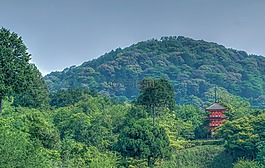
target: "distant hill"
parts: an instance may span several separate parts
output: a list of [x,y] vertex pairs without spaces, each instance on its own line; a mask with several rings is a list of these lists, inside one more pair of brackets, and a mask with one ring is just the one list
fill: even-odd
[[249,55],[245,52],[232,49],[228,49],[221,45],[214,43],[201,40],[195,40],[181,36],[178,37],[163,37],[159,40],[154,39],[137,43],[129,47],[122,49],[119,48],[93,60],[85,62],[79,66],[74,66],[67,68],[60,72],[53,72],[45,76],[45,80],[50,90],[53,91],[64,88],[77,88],[77,87],[94,89],[100,92],[117,98],[121,100],[132,99],[139,95],[138,82],[143,78],[149,77],[152,78],[168,78],[172,83],[175,90],[177,103],[182,104],[189,102],[193,99],[199,100],[199,102],[204,100],[204,94],[216,84],[219,87],[223,87],[233,94],[248,99],[254,106],[265,107],[265,56]]

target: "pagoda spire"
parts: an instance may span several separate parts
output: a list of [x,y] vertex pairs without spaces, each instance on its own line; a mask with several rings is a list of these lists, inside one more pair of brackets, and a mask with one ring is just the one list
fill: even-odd
[[215,93],[215,103],[219,102],[218,101],[217,92],[217,88],[216,84],[214,89]]

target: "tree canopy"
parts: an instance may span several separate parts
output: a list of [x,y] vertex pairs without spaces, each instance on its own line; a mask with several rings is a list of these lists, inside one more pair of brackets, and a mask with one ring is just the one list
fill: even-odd
[[153,125],[155,125],[155,121],[157,113],[158,108],[160,108],[160,111],[163,111],[163,108],[168,108],[171,110],[173,110],[175,106],[174,93],[174,91],[172,86],[169,82],[168,80],[162,79],[155,80],[151,79],[143,79],[140,84],[140,94],[137,100],[137,104],[144,105],[153,117]]
[[1,28],[0,31],[0,113],[2,110],[2,100],[7,96],[14,94],[20,93],[29,89],[34,81],[34,72],[35,68],[29,63],[30,59],[30,55],[27,51],[27,48],[23,42],[21,37],[20,37],[15,33],[5,28]]

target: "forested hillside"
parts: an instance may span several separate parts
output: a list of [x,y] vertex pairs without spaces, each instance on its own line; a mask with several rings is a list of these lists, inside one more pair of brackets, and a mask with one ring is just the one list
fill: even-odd
[[169,79],[174,86],[176,104],[192,104],[203,107],[203,102],[210,101],[205,98],[205,94],[208,90],[216,85],[221,88],[225,88],[228,92],[246,99],[251,102],[251,105],[261,108],[265,108],[265,74],[265,58],[261,56],[249,55],[245,52],[232,49],[228,49],[221,45],[214,43],[201,40],[195,40],[181,36],[179,37],[163,37],[159,40],[154,39],[146,41],[140,42],[124,49],[119,48],[104,55],[94,60],[86,62],[79,66],[74,66],[65,69],[61,72],[53,72],[45,76],[45,80],[50,90],[53,91],[65,88],[85,88],[94,89],[105,95],[109,95],[120,100],[132,100],[139,95],[139,81],[145,77],[154,78],[162,78]]

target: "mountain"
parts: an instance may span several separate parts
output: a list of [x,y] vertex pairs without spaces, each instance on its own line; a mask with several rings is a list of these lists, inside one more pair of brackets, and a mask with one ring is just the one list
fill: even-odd
[[177,103],[183,104],[197,100],[197,102],[204,101],[205,93],[216,85],[225,89],[232,94],[239,96],[248,100],[254,105],[265,108],[265,56],[249,55],[245,52],[227,48],[212,42],[208,42],[201,40],[195,40],[181,36],[177,37],[173,37],[162,37],[160,40],[154,39],[137,43],[123,49],[118,48],[114,51],[107,53],[96,59],[85,62],[79,66],[74,66],[67,68],[60,72],[53,72],[45,76],[44,78],[50,90],[53,91],[64,88],[89,88],[122,100],[131,100],[138,96],[139,91],[138,86],[140,80],[147,77],[152,78],[164,78],[169,79],[174,87]]

